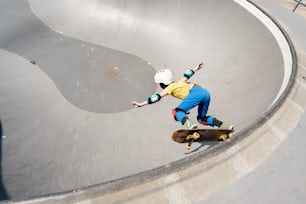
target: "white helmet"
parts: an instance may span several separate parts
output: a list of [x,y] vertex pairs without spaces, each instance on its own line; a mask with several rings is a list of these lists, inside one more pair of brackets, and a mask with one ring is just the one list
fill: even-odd
[[155,83],[162,83],[166,85],[168,85],[174,81],[174,74],[170,71],[172,70],[166,69],[161,69],[163,70],[159,70],[155,75],[154,80],[155,78]]

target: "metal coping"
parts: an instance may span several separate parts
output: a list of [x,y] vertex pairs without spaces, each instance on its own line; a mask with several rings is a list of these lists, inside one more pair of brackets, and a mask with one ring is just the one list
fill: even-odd
[[296,12],[295,11],[300,4],[304,6],[305,7],[306,7],[306,3],[303,3],[302,0],[294,0],[296,3],[297,1],[297,3],[293,10],[292,11],[292,12]]

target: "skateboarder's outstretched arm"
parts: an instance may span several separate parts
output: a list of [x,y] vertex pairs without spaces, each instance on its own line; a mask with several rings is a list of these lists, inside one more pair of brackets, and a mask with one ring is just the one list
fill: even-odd
[[192,69],[187,70],[184,74],[184,77],[180,80],[182,81],[186,81],[194,75],[194,73],[203,68],[204,63],[202,62],[199,63]]
[[141,107],[149,104],[154,103],[158,101],[163,97],[167,95],[168,95],[167,91],[164,90],[159,93],[157,94],[154,94],[148,98],[149,99],[142,102],[132,101],[132,105],[136,107]]

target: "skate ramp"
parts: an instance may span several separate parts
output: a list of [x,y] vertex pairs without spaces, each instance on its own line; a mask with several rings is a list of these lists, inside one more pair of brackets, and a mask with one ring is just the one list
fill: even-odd
[[[23,199],[69,191],[108,182],[163,166],[191,156],[194,152],[185,152],[184,147],[170,140],[171,131],[181,126],[172,119],[171,110],[177,106],[178,100],[168,97],[156,104],[138,110],[129,105],[132,100],[144,100],[153,93],[161,90],[152,82],[155,71],[166,67],[172,69],[177,80],[187,68],[192,68],[200,61],[204,61],[206,67],[190,79],[211,91],[212,99],[209,113],[234,124],[238,133],[258,121],[283,93],[290,75],[285,70],[290,61],[283,51],[284,46],[279,39],[265,24],[235,1],[127,1],[121,2],[94,0],[87,1],[15,0],[1,1],[0,54],[1,61],[0,78],[0,115],[2,123],[2,182],[7,194],[4,199]],[[204,151],[216,144],[195,144],[195,152]],[[195,120],[197,111],[192,111],[190,117]]]

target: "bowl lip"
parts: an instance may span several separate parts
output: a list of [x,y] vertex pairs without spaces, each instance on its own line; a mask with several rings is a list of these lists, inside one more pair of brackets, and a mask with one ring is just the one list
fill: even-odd
[[235,144],[251,135],[256,130],[266,123],[280,108],[284,104],[285,100],[292,90],[293,86],[294,86],[297,73],[297,56],[294,45],[289,36],[282,26],[278,23],[276,19],[263,9],[250,0],[246,1],[272,21],[274,25],[276,25],[282,34],[289,46],[292,62],[290,77],[284,90],[271,106],[267,110],[262,113],[262,115],[249,125],[241,130],[235,133],[235,136],[228,142],[219,144],[207,150],[198,152],[192,155],[174,162],[149,170],[114,180],[73,190],[53,194],[49,194],[27,199],[8,200],[11,202],[13,201],[34,202],[44,202],[49,200],[68,201],[74,201],[82,199],[83,200],[116,192],[148,182],[152,181],[170,174],[174,172],[178,172],[215,156],[229,148]]

